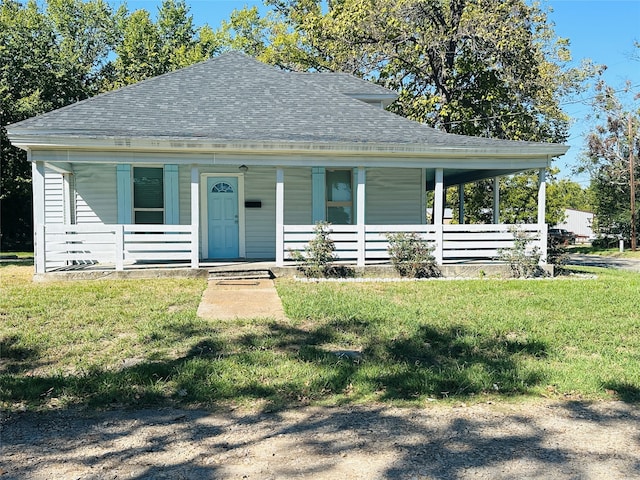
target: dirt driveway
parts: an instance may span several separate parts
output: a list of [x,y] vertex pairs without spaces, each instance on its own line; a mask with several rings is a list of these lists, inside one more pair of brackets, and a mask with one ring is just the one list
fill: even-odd
[[621,402],[542,402],[522,405],[486,404],[453,407],[428,404],[422,409],[402,409],[385,406],[324,408],[308,407],[267,414],[235,411],[223,413],[171,409],[97,412],[59,411],[44,413],[17,413],[2,419],[0,460],[1,479],[298,479],[511,479],[515,478],[566,479],[621,479],[640,478],[640,407]]

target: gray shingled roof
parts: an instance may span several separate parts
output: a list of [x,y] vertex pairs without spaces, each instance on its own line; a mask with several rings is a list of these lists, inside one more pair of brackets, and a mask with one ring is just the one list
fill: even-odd
[[397,92],[388,89],[376,84],[345,73],[336,73],[324,72],[320,73],[300,72],[296,72],[292,75],[298,75],[317,86],[333,92],[349,95],[356,95],[376,97],[381,96],[392,98],[398,98]]
[[189,140],[200,139],[218,143],[243,141],[262,142],[305,142],[339,144],[381,144],[447,146],[470,148],[496,148],[535,143],[506,141],[448,134],[404,118],[340,93],[357,93],[348,91],[362,87],[365,94],[389,94],[390,90],[347,75],[318,74],[310,81],[311,75],[286,72],[260,62],[238,52],[230,52],[207,61],[114,91],[11,125],[7,129],[10,135],[45,135],[62,138],[139,138]]

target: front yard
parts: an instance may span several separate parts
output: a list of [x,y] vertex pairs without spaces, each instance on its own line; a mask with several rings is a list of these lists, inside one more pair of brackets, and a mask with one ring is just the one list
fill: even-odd
[[277,284],[289,322],[256,319],[216,322],[199,319],[195,313],[206,281],[189,279],[127,280],[32,284],[32,266],[0,266],[0,406],[5,409],[56,408],[72,405],[96,407],[158,405],[202,406],[212,408],[236,405],[259,408],[273,408],[311,403],[328,404],[385,402],[418,405],[434,401],[479,401],[549,397],[640,401],[640,274],[596,269],[597,278],[564,278],[549,280],[481,280],[386,283],[301,283],[280,279]]

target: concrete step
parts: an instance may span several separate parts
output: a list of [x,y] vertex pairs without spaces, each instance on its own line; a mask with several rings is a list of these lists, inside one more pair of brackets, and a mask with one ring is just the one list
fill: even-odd
[[225,269],[216,269],[214,270],[209,270],[209,280],[243,280],[266,279],[272,279],[275,277],[269,269],[251,270]]

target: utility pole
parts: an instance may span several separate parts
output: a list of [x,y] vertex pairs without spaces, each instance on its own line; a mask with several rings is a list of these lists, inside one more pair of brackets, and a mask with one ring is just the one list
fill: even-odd
[[629,151],[630,185],[630,196],[631,218],[631,250],[636,252],[636,219],[635,196],[634,159],[634,142],[632,124],[632,117],[630,113],[628,118],[629,140]]

